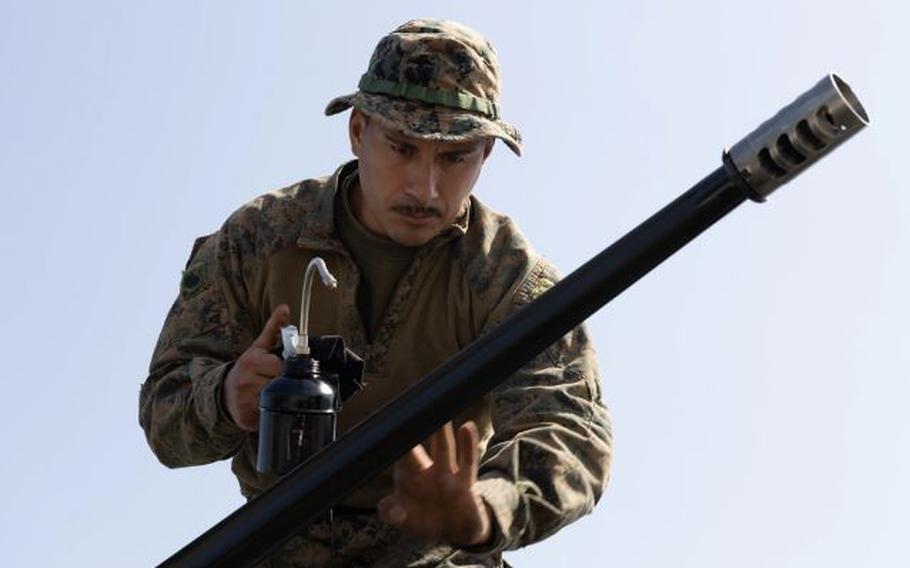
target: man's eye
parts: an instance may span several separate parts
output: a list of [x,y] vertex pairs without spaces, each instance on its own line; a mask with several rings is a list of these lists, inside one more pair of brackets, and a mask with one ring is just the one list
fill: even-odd
[[444,159],[451,163],[460,163],[465,161],[465,155],[460,153],[452,153],[448,154],[444,154]]
[[403,145],[395,144],[391,145],[395,152],[404,155],[410,155],[414,149],[412,147]]

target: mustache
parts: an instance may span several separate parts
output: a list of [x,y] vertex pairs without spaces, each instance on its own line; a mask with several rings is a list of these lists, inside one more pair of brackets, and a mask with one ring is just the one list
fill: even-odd
[[429,216],[440,217],[442,213],[438,208],[431,206],[425,206],[413,204],[402,204],[400,205],[393,206],[393,210],[410,216],[419,217],[427,217]]

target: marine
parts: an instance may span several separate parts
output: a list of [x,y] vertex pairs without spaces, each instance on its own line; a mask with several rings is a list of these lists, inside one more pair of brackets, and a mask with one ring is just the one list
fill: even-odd
[[[364,390],[346,402],[338,420],[341,434],[552,286],[560,277],[554,266],[533,249],[513,222],[470,194],[497,139],[519,156],[523,144],[518,129],[501,119],[499,67],[493,47],[476,31],[451,21],[411,20],[380,39],[355,93],[331,100],[325,111],[329,115],[352,109],[347,126],[354,158],[329,176],[308,179],[257,198],[235,211],[218,231],[196,240],[182,276],[179,294],[167,316],[140,394],[139,418],[152,451],[166,467],[199,465],[230,458],[244,497],[253,499],[277,480],[256,471],[259,390],[281,371],[281,360],[270,352],[292,313],[298,313],[304,269],[312,257],[321,256],[340,283],[336,291],[314,287],[309,322],[311,334],[340,335],[365,360]],[[608,480],[613,446],[609,415],[602,399],[596,356],[584,327],[580,325],[336,508],[337,518],[311,524],[266,563],[270,566],[503,566],[502,552],[540,541],[594,508]]]

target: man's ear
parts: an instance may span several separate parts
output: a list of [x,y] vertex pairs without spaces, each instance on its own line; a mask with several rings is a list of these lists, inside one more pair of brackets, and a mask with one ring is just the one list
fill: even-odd
[[355,108],[351,112],[349,119],[349,136],[352,154],[360,159],[360,153],[369,119],[364,113]]

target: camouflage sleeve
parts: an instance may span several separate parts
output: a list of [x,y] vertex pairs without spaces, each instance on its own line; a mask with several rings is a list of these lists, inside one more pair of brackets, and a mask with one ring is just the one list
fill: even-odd
[[221,403],[221,392],[224,379],[233,362],[242,352],[243,338],[236,320],[238,301],[228,292],[231,288],[225,277],[224,262],[220,260],[219,245],[226,250],[220,233],[197,239],[181,280],[179,295],[168,314],[152,357],[148,376],[140,391],[139,420],[151,448],[161,462],[169,468],[202,464],[229,457],[240,447],[244,433],[228,416]]
[[[578,326],[527,364],[493,392],[493,435],[481,462],[477,489],[494,517],[494,541],[482,551],[489,552],[518,548],[546,538],[576,519],[591,512],[608,482],[612,450],[612,436],[609,415],[601,400],[596,358],[584,327]],[[518,310],[551,287],[558,277],[552,266],[541,258],[510,299],[506,312]]]

